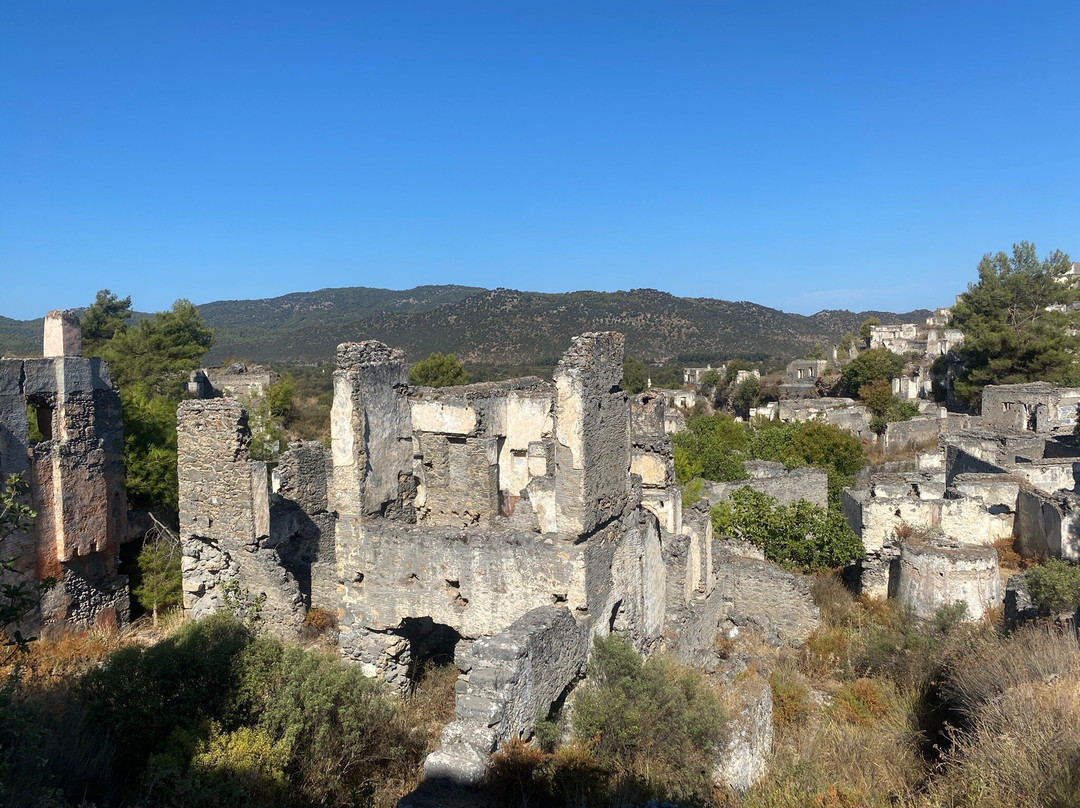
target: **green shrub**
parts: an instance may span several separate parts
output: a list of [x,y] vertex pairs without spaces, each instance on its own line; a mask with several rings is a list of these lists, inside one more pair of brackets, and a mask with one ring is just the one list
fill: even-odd
[[1051,559],[1041,565],[1033,567],[1025,573],[1026,584],[1033,603],[1044,613],[1060,613],[1076,610],[1080,603],[1080,567],[1055,559]]
[[850,529],[837,511],[823,509],[803,500],[787,506],[779,505],[774,497],[744,486],[732,492],[730,499],[713,507],[711,515],[714,531],[719,535],[738,536],[762,548],[766,557],[774,562],[798,568],[805,572],[835,568],[864,555],[865,551],[861,541]]
[[657,655],[644,662],[625,640],[612,636],[595,640],[586,682],[575,702],[573,725],[576,738],[589,744],[597,761],[623,782],[622,791],[637,789],[643,794],[677,799],[706,798],[711,788],[709,774],[726,734],[726,716],[720,699],[701,673],[678,665]]
[[218,613],[199,621],[185,625],[177,634],[147,648],[130,646],[114,652],[99,669],[90,672],[83,681],[83,695],[93,725],[111,736],[116,747],[115,767],[120,783],[130,783],[139,775],[150,756],[164,750],[171,735],[177,729],[195,730],[203,721],[220,715],[231,694],[234,663],[240,653],[252,640],[251,632],[229,615]]

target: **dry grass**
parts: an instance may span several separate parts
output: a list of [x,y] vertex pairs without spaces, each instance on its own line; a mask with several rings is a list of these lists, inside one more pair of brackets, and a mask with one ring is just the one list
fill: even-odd
[[883,442],[880,441],[872,444],[864,444],[867,461],[867,465],[873,467],[892,462],[914,462],[919,454],[937,450],[938,446],[937,437],[922,442],[893,448],[887,451],[883,447]]
[[1010,537],[1005,537],[993,543],[993,547],[997,553],[1001,575],[1003,580],[1024,570],[1034,562],[1023,558],[1015,549],[1015,540]]
[[1080,678],[1075,671],[1049,682],[1026,682],[1006,690],[997,699],[978,707],[971,730],[953,733],[953,746],[946,756],[942,773],[914,804],[924,808],[935,806],[969,806],[973,808],[996,808],[1003,806],[1022,808],[1076,808],[1080,801]]

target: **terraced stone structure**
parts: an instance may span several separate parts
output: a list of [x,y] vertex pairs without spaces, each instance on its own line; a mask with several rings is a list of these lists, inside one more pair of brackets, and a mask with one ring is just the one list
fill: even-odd
[[5,539],[5,556],[15,560],[16,572],[5,576],[4,583],[54,578],[57,582],[23,628],[32,631],[62,625],[87,627],[99,623],[114,625],[126,622],[130,611],[126,577],[117,574],[119,548],[127,533],[127,505],[123,483],[123,439],[119,397],[103,359],[81,357],[81,333],[73,311],[52,311],[45,318],[43,359],[0,359],[0,475],[21,474],[28,483],[30,504],[37,514],[30,528]]

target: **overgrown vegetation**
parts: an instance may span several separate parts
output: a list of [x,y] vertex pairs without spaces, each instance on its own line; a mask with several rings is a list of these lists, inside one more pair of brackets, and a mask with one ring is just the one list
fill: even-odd
[[1036,626],[1007,635],[989,621],[963,623],[961,609],[947,606],[933,621],[919,621],[893,602],[854,599],[835,577],[820,577],[813,588],[823,621],[801,650],[783,650],[770,662],[775,726],[774,753],[767,776],[742,799],[731,798],[725,805],[758,808],[905,806],[909,808],[1027,806],[1073,806],[1080,800],[1080,785],[1073,769],[1080,740],[1080,647],[1071,634]]
[[732,492],[730,499],[714,506],[711,515],[714,531],[720,536],[735,536],[750,541],[762,549],[768,559],[804,572],[836,568],[863,556],[865,551],[860,539],[847,525],[839,511],[817,507],[802,499],[790,505],[779,505],[774,497],[744,486]]
[[425,359],[412,365],[409,371],[409,380],[412,384],[433,387],[442,387],[466,384],[470,381],[463,364],[452,355],[438,352],[431,354]]
[[416,781],[419,763],[448,714],[454,677],[431,676],[438,693],[429,693],[426,680],[405,703],[337,657],[259,637],[229,615],[221,613],[184,627],[151,647],[127,646],[110,651],[95,668],[92,659],[81,660],[89,669],[61,680],[11,679],[0,701],[2,798],[5,806],[131,805],[136,806],[316,806],[390,805]]
[[1033,243],[1022,242],[1013,245],[1012,253],[985,254],[978,266],[979,280],[958,298],[952,312],[953,324],[964,332],[964,343],[956,350],[963,360],[963,369],[953,388],[956,397],[977,412],[985,385],[1039,381],[1047,381],[1057,385],[1072,386],[1080,382],[1080,369],[1074,360],[1080,345],[1080,311],[1071,306],[1080,298],[1080,289],[1068,276],[1071,266],[1069,257],[1058,250],[1040,260]]
[[754,425],[737,422],[728,415],[719,414],[711,416],[694,416],[688,419],[687,430],[673,435],[675,469],[678,482],[682,485],[696,477],[717,481],[732,481],[746,478],[741,462],[752,459],[777,461],[789,468],[812,465],[828,471],[830,501],[838,505],[841,488],[852,484],[857,473],[866,462],[861,443],[849,433],[835,426],[816,422],[784,423],[769,421]]
[[586,680],[573,705],[573,742],[550,751],[515,743],[493,756],[489,785],[508,805],[616,805],[658,797],[702,805],[714,795],[710,776],[718,752],[726,737],[727,723],[721,698],[700,672],[681,666],[660,655],[644,661],[624,639],[613,636],[596,638]]
[[1033,603],[1045,614],[1056,614],[1076,611],[1080,604],[1080,567],[1058,559],[1049,559],[1043,564],[1037,565],[1026,571],[1025,578],[1028,591]]
[[2,647],[13,652],[26,652],[33,638],[24,635],[18,624],[34,610],[41,595],[56,584],[55,579],[49,578],[39,581],[28,581],[17,567],[17,559],[8,555],[7,539],[17,532],[29,528],[36,514],[27,502],[28,487],[21,474],[10,474],[0,480],[0,574],[6,578],[15,578],[0,585],[0,632],[3,636]]
[[128,497],[133,504],[146,508],[163,507],[171,511],[177,509],[176,428],[176,407],[182,397],[188,373],[197,368],[202,355],[213,345],[213,333],[202,320],[193,304],[186,300],[177,300],[169,310],[128,323],[132,314],[130,297],[121,299],[108,290],[102,290],[80,320],[85,329],[84,353],[88,356],[100,356],[108,361],[111,376],[120,393],[124,433],[124,456]]

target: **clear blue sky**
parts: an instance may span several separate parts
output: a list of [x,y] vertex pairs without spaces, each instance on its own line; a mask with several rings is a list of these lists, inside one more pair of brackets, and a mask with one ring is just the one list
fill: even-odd
[[1080,2],[1063,2],[591,2],[400,2],[215,2],[7,0],[0,5],[0,314],[21,318],[89,302],[99,287],[130,295],[139,310],[161,310],[179,296],[202,302],[357,284],[395,288],[440,282],[537,290],[659,288],[680,295],[744,299],[807,314],[826,307],[901,309],[948,304],[972,279],[980,256],[1024,239],[1080,257]]

